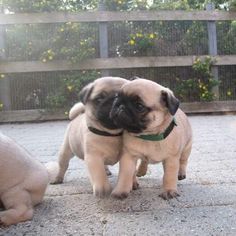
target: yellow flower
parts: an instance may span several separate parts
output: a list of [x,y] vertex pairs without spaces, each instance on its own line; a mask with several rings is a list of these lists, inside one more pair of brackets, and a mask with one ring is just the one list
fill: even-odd
[[135,43],[135,41],[131,39],[132,40],[129,40],[128,44],[130,45],[134,45]]
[[139,37],[143,37],[143,34],[141,33],[136,33],[136,36]]
[[3,104],[1,102],[0,105],[0,109],[3,108]]
[[68,111],[64,111],[66,112],[63,114],[68,115],[69,114]]
[[6,75],[2,74],[1,73],[0,78],[5,78],[5,76]]
[[73,88],[73,86],[68,85],[67,88],[70,92]]
[[45,58],[41,61],[45,63],[47,60]]
[[152,39],[156,38],[155,37],[155,34],[151,33],[150,35],[149,33],[149,38]]
[[232,93],[229,89],[227,92],[227,96],[231,96],[232,94]]
[[52,50],[50,49],[48,50],[47,51],[48,54],[52,53]]
[[122,1],[118,1],[118,4],[122,4]]
[[64,30],[64,28],[60,28],[60,31],[63,32]]
[[48,59],[51,60],[53,59],[53,56],[49,56]]

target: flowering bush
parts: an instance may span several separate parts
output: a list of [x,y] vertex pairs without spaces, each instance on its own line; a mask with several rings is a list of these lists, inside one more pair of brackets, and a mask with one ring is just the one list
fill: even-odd
[[58,59],[64,59],[74,63],[78,62],[84,59],[94,57],[95,55],[95,44],[96,44],[94,35],[96,34],[96,26],[94,26],[83,24],[69,22],[56,26],[56,31],[54,36],[52,39],[51,48],[49,48],[42,53],[40,57],[41,61],[45,62]]
[[51,109],[64,108],[68,109],[75,103],[79,101],[79,93],[80,91],[85,85],[101,76],[100,72],[98,71],[79,71],[75,73],[77,74],[72,74],[62,75],[62,76],[58,78],[59,85],[56,91],[52,93],[47,96],[47,107]]
[[176,91],[179,97],[183,100],[187,100],[187,97],[190,96],[194,98],[198,98],[199,101],[211,101],[215,99],[216,97],[212,90],[215,86],[219,85],[219,81],[214,79],[213,80],[213,76],[211,72],[211,67],[213,63],[213,61],[211,57],[206,57],[205,59],[201,60],[199,58],[195,60],[192,67],[193,69],[196,73],[196,77],[194,78],[189,79],[185,80],[177,79],[178,83],[178,85]]
[[154,47],[155,39],[157,38],[157,34],[155,33],[147,33],[139,32],[135,34],[131,34],[128,42],[127,43],[130,47],[130,48],[133,52],[134,55],[143,54],[148,53],[149,50],[152,50],[152,47]]

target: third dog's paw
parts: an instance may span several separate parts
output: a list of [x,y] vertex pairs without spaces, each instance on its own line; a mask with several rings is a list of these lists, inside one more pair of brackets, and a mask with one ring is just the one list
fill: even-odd
[[0,229],[3,229],[7,227],[8,226],[4,223],[3,222],[1,218],[0,219]]
[[178,190],[167,190],[163,192],[159,195],[159,196],[165,200],[167,200],[178,197],[180,196],[178,192],[176,191]]

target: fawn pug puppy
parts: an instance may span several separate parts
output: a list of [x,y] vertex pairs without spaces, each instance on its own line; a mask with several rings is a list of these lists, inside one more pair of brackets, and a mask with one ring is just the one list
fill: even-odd
[[65,173],[68,167],[69,160],[75,155],[84,160],[87,166],[91,183],[93,188],[93,192],[95,196],[102,197],[109,195],[111,191],[111,187],[106,174],[106,165],[113,165],[119,161],[122,142],[122,129],[118,128],[110,118],[109,116],[115,96],[121,87],[123,85],[128,81],[118,77],[104,77],[96,80],[83,88],[80,94],[82,104],[78,103],[72,108],[69,115],[72,119],[68,126],[65,134],[64,141],[59,154],[59,172],[55,182],[53,183],[62,183],[64,178]]
[[5,226],[32,219],[33,215],[33,206],[34,206],[42,201],[47,185],[56,175],[57,167],[57,163],[49,164],[46,169],[44,165],[37,161],[22,147],[10,138],[0,133],[0,206],[3,206],[4,210],[0,212],[0,227]]
[[186,169],[187,161],[191,151],[192,139],[192,133],[190,124],[185,114],[179,108],[179,102],[170,90],[152,81],[138,78],[123,85],[120,92],[114,102],[110,116],[119,127],[126,130],[123,135],[123,152],[120,161],[120,165],[118,182],[111,196],[121,199],[127,197],[132,188],[137,188],[138,185],[136,181],[135,172],[136,164],[138,159],[143,159],[142,163],[145,173],[145,166],[148,163],[155,163],[162,162],[164,170],[163,185],[163,192],[159,195],[165,199],[173,198],[179,196],[177,189],[177,179],[181,180],[186,177]]

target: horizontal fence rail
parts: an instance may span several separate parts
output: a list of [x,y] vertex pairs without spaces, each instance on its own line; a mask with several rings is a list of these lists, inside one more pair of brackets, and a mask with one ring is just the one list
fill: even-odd
[[105,22],[128,21],[186,21],[211,21],[236,20],[236,12],[212,11],[182,11],[147,11],[117,12],[105,11],[89,12],[69,13],[59,12],[45,13],[5,14],[0,14],[0,25],[23,24],[53,23],[76,22]]
[[[126,57],[108,58],[104,58],[88,59],[78,63],[73,64],[65,60],[57,61],[46,62],[46,63],[39,61],[30,61],[8,62],[0,62],[0,73],[15,73],[34,72],[38,72],[61,71],[72,70],[107,69],[135,68],[161,67],[169,67],[188,66],[192,66],[194,62],[197,58],[202,59],[207,56],[166,56],[164,57]],[[210,57],[215,61],[214,65],[218,66],[225,65],[236,65],[236,55],[226,55],[224,56],[220,56]]]
[[[26,110],[8,111],[4,111],[0,112],[0,123],[15,122],[36,122],[40,121],[59,120],[63,120],[68,119],[68,115],[65,114],[65,110],[56,110],[52,111],[41,109],[37,109],[33,110]],[[236,112],[236,101],[217,101],[213,102],[201,102],[187,103],[183,103],[179,106],[185,113],[190,114],[195,114],[218,113],[229,113]]]

